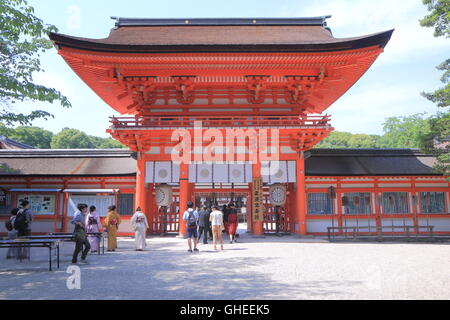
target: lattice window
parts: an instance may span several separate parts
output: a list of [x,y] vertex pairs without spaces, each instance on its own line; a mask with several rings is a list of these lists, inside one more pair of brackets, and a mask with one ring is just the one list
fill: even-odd
[[346,201],[343,201],[343,205],[345,206],[345,214],[371,214],[371,197],[369,192],[361,192],[359,193],[345,193]]
[[[134,212],[134,194],[119,194],[118,197],[118,206],[117,210],[120,214],[121,215],[132,215]],[[145,207],[140,209],[145,210]]]
[[445,213],[445,193],[443,192],[420,192],[421,213]]
[[327,193],[308,193],[308,214],[332,214],[333,210],[332,199],[329,199]]
[[406,192],[384,192],[383,195],[383,212],[386,214],[405,214],[409,212],[408,207],[408,193]]

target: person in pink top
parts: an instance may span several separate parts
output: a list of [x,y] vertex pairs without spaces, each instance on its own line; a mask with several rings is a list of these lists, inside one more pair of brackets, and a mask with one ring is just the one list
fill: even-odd
[[[99,215],[96,212],[96,207],[94,206],[90,206],[89,212],[86,216],[86,220],[85,224],[86,228],[86,232],[90,233],[91,232],[102,232],[101,229],[101,223]],[[91,247],[91,252],[97,252],[98,249],[99,251],[99,241],[98,237],[91,235],[87,237]]]

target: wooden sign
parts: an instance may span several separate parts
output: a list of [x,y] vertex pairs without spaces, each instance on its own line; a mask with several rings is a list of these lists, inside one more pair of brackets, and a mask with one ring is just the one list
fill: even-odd
[[252,201],[253,205],[253,212],[252,210],[253,217],[253,221],[263,222],[264,218],[264,211],[263,184],[262,177],[259,178],[254,178],[253,180],[252,193],[253,197]]

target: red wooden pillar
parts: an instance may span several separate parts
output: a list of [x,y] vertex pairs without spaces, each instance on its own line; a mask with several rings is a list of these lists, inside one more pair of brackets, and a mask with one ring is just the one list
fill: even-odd
[[136,184],[135,195],[135,204],[134,208],[135,212],[138,207],[140,207],[144,211],[147,207],[147,194],[145,184],[145,174],[146,167],[145,160],[143,160],[140,156],[137,162]]
[[248,185],[249,189],[247,200],[247,204],[246,208],[247,212],[246,215],[247,215],[246,219],[247,225],[247,233],[251,233],[252,231],[252,208],[253,203],[252,200],[253,198],[252,193],[253,187],[253,183],[249,183]]
[[299,152],[296,161],[297,165],[296,176],[297,187],[296,196],[296,202],[297,212],[296,212],[298,224],[298,229],[297,231],[299,235],[306,235],[307,230],[306,225],[306,200],[305,177],[305,161],[303,152]]
[[[254,221],[252,217],[252,224],[253,234],[256,235],[262,235],[263,233],[263,221]],[[252,165],[253,177],[254,178],[261,178],[261,164],[258,156],[257,162]],[[252,204],[254,204],[254,199],[252,199]]]
[[382,223],[381,218],[381,209],[379,201],[378,202],[379,197],[381,194],[379,191],[378,187],[378,183],[377,180],[374,184],[375,193],[374,191],[375,200],[374,198],[375,204],[375,218],[376,222],[377,232],[378,234],[378,230],[381,230]]
[[186,236],[186,224],[183,220],[183,215],[187,208],[187,202],[190,201],[190,188],[188,178],[189,180],[189,166],[187,163],[181,162],[180,167],[180,180],[179,185],[180,183],[179,194],[179,236]]
[[342,198],[344,194],[341,189],[341,183],[338,177],[337,182],[336,194],[337,198],[337,213],[338,225],[339,229],[338,230],[340,234],[342,232],[343,222],[343,209]]
[[68,230],[68,226],[69,220],[68,215],[69,197],[69,193],[67,192],[64,193],[63,206],[62,222],[61,231],[63,232],[67,232]]

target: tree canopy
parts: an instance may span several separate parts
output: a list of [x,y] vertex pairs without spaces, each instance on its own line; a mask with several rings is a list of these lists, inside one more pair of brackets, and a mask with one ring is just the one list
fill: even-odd
[[25,125],[30,124],[32,120],[39,118],[47,119],[53,117],[50,113],[40,109],[34,110],[29,113],[16,112],[13,106],[18,102],[26,101],[48,103],[59,102],[64,107],[70,107],[71,105],[67,98],[60,92],[55,89],[34,83],[33,76],[37,73],[42,71],[40,63],[40,54],[51,48],[53,44],[48,40],[47,33],[58,31],[55,26],[46,24],[34,15],[34,9],[24,0],[0,0],[0,117],[0,121],[8,125],[17,124]]
[[[444,83],[444,87],[440,88],[433,92],[429,93],[422,92],[422,95],[429,100],[437,104],[437,106],[445,110],[434,116],[429,119],[429,125],[430,129],[429,133],[422,136],[421,142],[421,146],[423,150],[435,156],[438,161],[434,169],[446,175],[450,175],[450,112],[448,108],[450,105],[450,86],[449,82],[450,76],[450,59],[447,59],[436,68],[444,73],[440,81]],[[420,20],[420,24],[425,27],[434,27],[434,37],[441,37],[450,38],[450,0],[422,0],[430,13]]]

